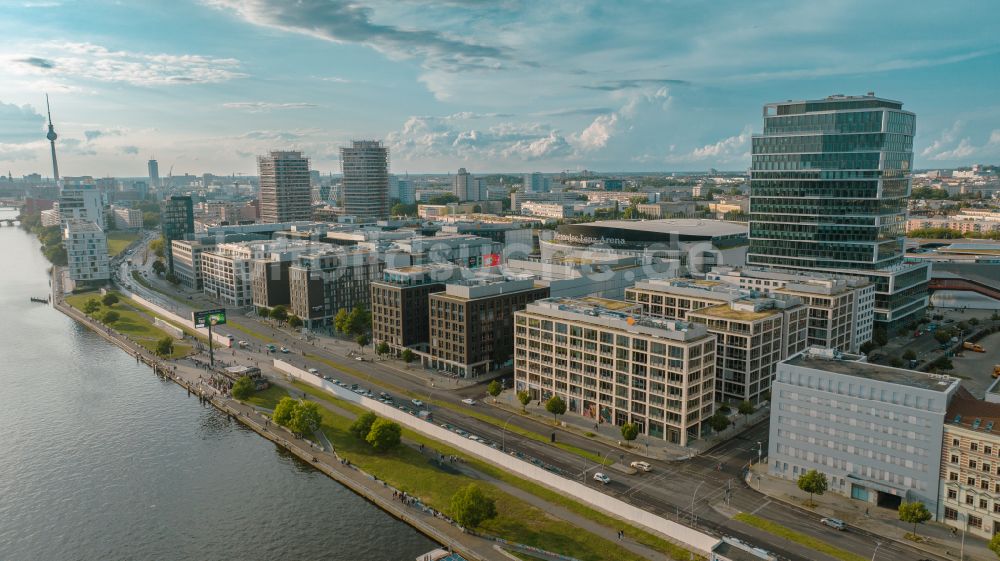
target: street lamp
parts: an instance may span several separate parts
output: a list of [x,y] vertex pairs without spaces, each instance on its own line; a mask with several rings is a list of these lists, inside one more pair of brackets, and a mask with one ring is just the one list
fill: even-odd
[[704,479],[695,489],[692,495],[691,508],[691,519],[693,524],[694,518],[694,512],[696,496],[697,492],[700,488],[706,481]]
[[758,441],[757,443],[758,447],[758,466],[761,462],[762,454],[762,441]]
[[876,541],[876,546],[872,556],[871,561],[875,561],[876,555],[879,548],[882,544],[881,542]]
[[502,440],[501,451],[505,453],[505,430],[507,425],[512,417],[516,415],[515,413],[511,413],[504,422],[502,426]]
[[[611,449],[606,452],[603,456],[600,461],[595,467],[603,467],[608,457],[615,449]],[[585,469],[582,473],[583,481],[586,482],[586,474],[594,467]]]

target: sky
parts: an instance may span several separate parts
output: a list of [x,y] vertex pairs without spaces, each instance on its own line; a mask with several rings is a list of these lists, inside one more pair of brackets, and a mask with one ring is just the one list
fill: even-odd
[[148,158],[158,159],[161,173],[256,174],[256,156],[270,149],[302,149],[320,172],[339,172],[338,148],[353,139],[377,138],[389,145],[392,173],[444,173],[464,166],[474,173],[502,172],[746,170],[751,136],[762,128],[761,107],[769,102],[869,92],[901,102],[917,115],[914,166],[920,169],[1000,162],[1000,37],[992,24],[1000,14],[1000,3],[988,1],[913,2],[868,0],[656,0],[372,0],[144,0],[138,2],[0,1],[0,173],[51,175],[45,120],[45,93],[50,95],[62,175],[144,176]]

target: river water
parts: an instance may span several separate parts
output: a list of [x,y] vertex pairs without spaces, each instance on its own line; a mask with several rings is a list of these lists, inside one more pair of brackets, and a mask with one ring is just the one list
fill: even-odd
[[[162,382],[128,355],[50,307],[29,301],[30,296],[44,297],[48,292],[47,263],[34,237],[19,228],[0,226],[0,469],[0,561],[165,559],[174,560],[274,560],[387,561],[410,560],[436,546],[430,540],[210,407],[205,407],[172,382]],[[14,212],[0,209],[0,218],[12,217]]]

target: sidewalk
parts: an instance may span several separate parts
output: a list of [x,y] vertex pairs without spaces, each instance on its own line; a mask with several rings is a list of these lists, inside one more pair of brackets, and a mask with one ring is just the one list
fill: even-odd
[[[951,527],[937,522],[928,522],[917,526],[917,534],[930,541],[919,543],[904,538],[906,534],[912,531],[912,525],[899,521],[897,512],[868,503],[851,499],[833,492],[813,497],[816,507],[807,509],[803,504],[808,495],[798,489],[795,482],[777,478],[767,474],[767,465],[763,464],[752,468],[748,478],[748,484],[771,498],[820,515],[841,519],[851,526],[860,527],[871,533],[938,555],[958,560],[961,546],[961,534],[953,536]],[[994,561],[998,558],[986,546],[986,540],[966,534],[964,552],[966,561]]]
[[[641,435],[627,447],[622,439],[621,428],[607,423],[596,423],[593,419],[569,412],[559,417],[560,429],[601,442],[606,445],[619,448],[624,453],[669,461],[683,461],[698,455],[722,442],[731,439],[769,416],[770,412],[769,404],[757,410],[746,419],[735,410],[730,414],[733,424],[726,430],[708,437],[690,441],[687,448],[661,439],[649,438]],[[527,413],[522,413],[522,404],[518,401],[515,390],[508,389],[499,395],[495,403],[492,397],[483,398],[483,403],[496,407],[506,412],[528,417],[553,426],[553,416],[535,399],[525,407]]]

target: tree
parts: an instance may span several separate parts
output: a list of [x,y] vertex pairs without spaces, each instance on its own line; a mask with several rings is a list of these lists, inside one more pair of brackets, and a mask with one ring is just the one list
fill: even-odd
[[875,343],[871,341],[867,341],[860,346],[860,351],[865,354],[869,354],[869,353],[876,348]]
[[405,363],[410,364],[415,358],[415,356],[411,349],[406,348],[402,353],[401,357]]
[[917,358],[916,354],[913,350],[909,349],[902,354],[902,358],[905,360],[913,360]]
[[158,258],[163,258],[165,254],[165,240],[162,238],[151,241],[149,247]]
[[522,412],[526,412],[526,406],[532,399],[530,394],[527,390],[523,390],[517,393],[517,397],[519,401],[522,405]]
[[904,364],[903,360],[898,357],[891,357],[889,360],[889,365],[892,367],[898,368],[903,366]]
[[379,356],[386,355],[390,353],[390,348],[388,344],[384,341],[375,346],[375,351]]
[[361,333],[356,336],[355,341],[359,346],[362,349],[370,343],[369,338],[367,334]]
[[399,445],[401,441],[401,436],[402,430],[400,425],[388,419],[380,418],[373,423],[370,430],[365,439],[372,447],[376,451],[381,452],[389,450]]
[[877,346],[881,347],[886,345],[888,342],[888,337],[885,329],[878,328],[873,331],[873,340]]
[[345,308],[341,308],[336,314],[333,321],[335,329],[339,332],[346,334],[349,334],[349,312]]
[[459,202],[459,198],[455,195],[450,193],[447,193],[439,195],[430,198],[427,202],[427,204],[432,205],[444,205],[455,202]]
[[360,335],[369,331],[371,324],[371,315],[363,306],[357,306],[349,313],[347,332],[352,335]]
[[799,476],[797,483],[798,487],[810,495],[807,505],[812,506],[813,502],[812,499],[813,495],[822,495],[828,488],[828,481],[826,476],[816,470],[811,470]]
[[621,426],[621,433],[624,440],[628,443],[634,441],[637,437],[639,433],[639,426],[635,423],[626,423]]
[[390,212],[392,216],[417,216],[417,204],[409,204],[397,203],[391,208]]
[[252,395],[256,388],[255,384],[249,376],[241,376],[233,385],[231,391],[233,397],[240,400],[245,400]]
[[360,440],[365,439],[370,431],[372,426],[377,419],[377,416],[373,413],[369,411],[364,413],[357,417],[353,423],[349,427],[348,431]]
[[287,322],[290,328],[296,329],[302,326],[304,321],[296,315],[293,314],[288,316]]
[[171,354],[174,350],[173,340],[170,336],[166,336],[157,341],[155,352],[158,356],[164,357]]
[[995,533],[991,539],[988,543],[988,548],[995,554],[1000,558],[1000,533]]
[[282,305],[278,305],[270,310],[270,317],[275,320],[279,322],[283,322],[288,319],[288,315],[287,308]]
[[503,389],[502,385],[499,381],[495,379],[489,384],[487,389],[487,393],[494,398],[494,403],[497,397],[499,396]]
[[497,514],[494,499],[488,496],[474,483],[470,483],[455,493],[451,498],[450,507],[452,517],[465,528],[474,530],[487,520],[494,518]]
[[291,397],[286,396],[281,399],[274,409],[272,415],[272,420],[277,424],[283,426],[287,426],[293,417],[298,401]]
[[917,537],[916,528],[917,524],[921,524],[931,519],[932,515],[921,501],[915,501],[913,502],[904,502],[899,506],[898,514],[901,521],[913,524],[913,529],[912,536]]
[[165,275],[165,280],[176,286],[181,283],[181,279],[177,275],[172,272],[170,272]]
[[107,310],[109,311],[105,312],[102,319],[103,323],[110,325],[115,323],[120,319],[120,315],[117,311],[111,310]]
[[755,409],[752,403],[747,400],[743,400],[738,406],[738,410],[739,414],[743,415],[746,422],[747,417],[753,413]]
[[554,423],[557,419],[558,415],[561,415],[565,413],[567,408],[566,404],[560,396],[554,395],[548,399],[545,405],[546,410],[554,415]]
[[83,310],[86,314],[90,315],[94,313],[100,309],[101,305],[97,298],[90,298],[85,302],[83,306]]
[[153,262],[152,267],[153,271],[158,275],[162,274],[166,271],[166,267],[163,262],[163,261],[159,259]]
[[270,309],[266,307],[261,307],[257,308],[257,315],[262,318],[266,319],[270,317]]
[[716,411],[707,421],[710,427],[716,432],[720,432],[726,429],[731,423],[727,415],[726,415],[721,411]]
[[109,292],[102,297],[101,301],[105,306],[110,307],[119,302],[119,298],[113,293]]
[[977,326],[980,324],[980,320],[977,318],[970,318],[968,321],[969,325],[973,326]]
[[297,434],[302,435],[307,435],[311,434],[318,429],[322,420],[318,404],[313,402],[299,400],[293,411],[292,416],[287,427]]

